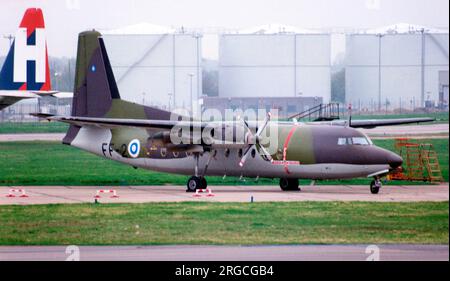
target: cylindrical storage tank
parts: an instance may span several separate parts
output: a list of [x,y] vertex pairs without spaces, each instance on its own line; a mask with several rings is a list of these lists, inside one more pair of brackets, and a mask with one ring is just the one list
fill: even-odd
[[166,109],[178,107],[190,108],[192,101],[200,97],[202,92],[201,49],[201,36],[196,34],[174,33],[151,34],[149,30],[149,33],[141,34],[110,32],[103,35],[108,53],[121,96],[124,99],[139,103],[155,106]]
[[363,109],[377,110],[379,106],[381,110],[402,108],[411,109],[424,106],[423,100],[438,101],[439,87],[438,79],[439,71],[448,70],[448,34],[433,34],[417,32],[407,32],[409,33],[375,34],[350,34],[346,36],[346,102],[354,105]]
[[330,98],[330,36],[326,34],[302,34],[279,33],[275,34],[220,34],[219,53],[219,96],[224,97],[277,97],[314,96],[322,97],[327,102]]

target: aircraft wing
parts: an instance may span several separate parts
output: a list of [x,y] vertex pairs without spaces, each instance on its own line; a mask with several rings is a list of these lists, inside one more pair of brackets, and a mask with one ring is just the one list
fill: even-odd
[[58,98],[73,98],[73,93],[68,92],[46,91],[35,91],[13,90],[0,90],[0,110],[12,105],[17,102],[24,99],[37,98],[47,96],[52,96]]
[[50,121],[58,121],[67,123],[79,126],[84,126],[88,125],[93,126],[106,128],[125,127],[136,127],[152,129],[156,129],[171,130],[174,126],[185,127],[201,127],[205,127],[209,123],[195,121],[191,122],[191,121],[162,120],[133,119],[103,118],[87,117],[65,116],[57,116],[49,114],[41,113],[33,113],[29,115],[37,117],[46,119]]
[[[136,127],[152,129],[158,129],[169,130],[175,126],[187,128],[203,128],[211,124],[211,122],[189,121],[163,120],[132,119],[112,118],[81,117],[73,116],[58,116],[40,113],[31,114],[31,115],[51,121],[58,121],[80,126],[88,125],[107,128],[122,127]],[[426,122],[430,122],[436,120],[433,118],[403,118],[399,119],[389,119],[367,120],[352,120],[350,127],[357,128],[373,128],[379,126],[388,126],[405,124]],[[348,121],[346,120],[338,120],[340,121],[322,122],[311,122],[306,124],[319,125],[326,125],[345,126]],[[250,127],[254,127],[251,124]]]
[[33,94],[35,94],[40,97],[50,96],[58,98],[71,98],[73,97],[73,93],[69,92],[50,91],[49,91],[32,91]]
[[35,94],[23,91],[15,90],[0,90],[0,110],[9,106],[23,99],[35,98],[37,97]]
[[58,92],[54,94],[51,96],[58,98],[73,98],[73,93],[71,92]]
[[[373,128],[380,126],[389,126],[407,124],[415,123],[430,122],[435,121],[435,118],[424,117],[422,118],[409,118],[387,119],[382,119],[360,120],[351,120],[350,127],[357,128],[364,128],[368,129]],[[317,125],[329,125],[344,126],[348,124],[349,120],[334,120],[336,121],[322,122],[309,122],[306,124]]]

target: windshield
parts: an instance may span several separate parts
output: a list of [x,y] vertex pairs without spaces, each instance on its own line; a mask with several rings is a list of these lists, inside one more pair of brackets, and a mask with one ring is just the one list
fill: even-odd
[[370,145],[373,143],[366,137],[350,137],[346,138],[342,137],[343,138],[338,138],[338,140],[337,144],[340,145]]

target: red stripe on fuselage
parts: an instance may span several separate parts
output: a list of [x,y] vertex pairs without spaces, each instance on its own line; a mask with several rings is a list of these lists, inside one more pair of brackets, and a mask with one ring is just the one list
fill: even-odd
[[289,132],[284,144],[283,149],[283,161],[285,164],[285,166],[284,167],[287,174],[290,174],[288,167],[288,164],[286,160],[287,153],[287,149],[291,138],[295,131],[297,127],[297,125],[293,125],[293,126]]

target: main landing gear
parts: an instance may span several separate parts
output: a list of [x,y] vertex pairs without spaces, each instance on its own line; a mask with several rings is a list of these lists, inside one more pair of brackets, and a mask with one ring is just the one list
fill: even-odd
[[284,191],[300,191],[299,185],[299,181],[298,179],[286,178],[280,178],[280,188]]
[[207,187],[207,182],[205,178],[203,177],[195,176],[191,176],[193,177],[190,177],[187,183],[187,192],[195,192],[197,188],[198,189],[206,189]]
[[195,175],[189,178],[187,182],[187,187],[186,192],[194,192],[198,189],[206,189],[207,187],[207,182],[204,176],[205,176],[208,166],[211,160],[214,156],[216,154],[211,151],[209,152],[209,157],[206,164],[201,176],[198,174],[199,158],[199,153],[194,153],[195,165]]
[[381,187],[382,187],[382,183],[380,179],[380,178],[376,177],[378,178],[374,178],[370,184],[370,190],[372,194],[378,194]]

